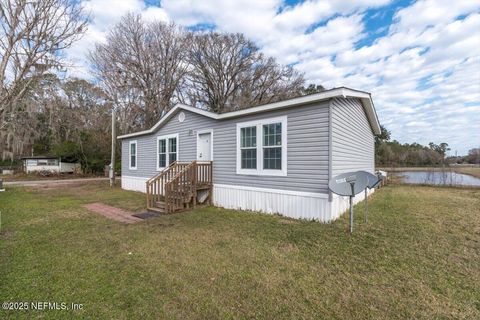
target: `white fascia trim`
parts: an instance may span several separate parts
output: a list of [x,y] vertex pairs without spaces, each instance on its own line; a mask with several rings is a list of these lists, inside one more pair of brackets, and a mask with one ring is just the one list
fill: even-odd
[[276,193],[274,194],[290,195],[301,196],[315,198],[328,199],[328,194],[324,193],[317,193],[297,191],[277,189],[265,188],[254,187],[246,186],[228,185],[224,184],[214,184],[214,187],[222,188],[226,188],[240,190],[259,192]]
[[[236,159],[236,174],[241,175],[270,176],[287,176],[287,160],[288,156],[287,147],[288,142],[287,139],[288,135],[287,134],[287,116],[261,119],[245,122],[236,123],[236,150],[237,154]],[[263,133],[262,126],[265,124],[278,123],[279,121],[282,125],[282,170],[263,169]],[[241,169],[241,138],[240,134],[241,128],[249,127],[254,125],[257,129],[257,144],[256,148],[257,156],[257,169]]]
[[364,106],[368,119],[375,134],[381,134],[381,130],[378,118],[374,106],[373,101],[370,94],[366,92],[362,92],[354,90],[347,88],[342,88],[343,92],[342,95],[346,98],[359,98]]
[[177,132],[176,134],[172,134],[160,136],[157,136],[156,142],[157,146],[156,148],[157,152],[156,160],[156,169],[157,171],[161,171],[165,169],[167,167],[159,167],[159,145],[158,141],[161,140],[165,139],[166,141],[166,162],[168,167],[169,159],[169,153],[170,155],[169,148],[168,139],[172,138],[176,138],[176,145],[177,161],[181,160],[180,159],[179,150],[179,135]]
[[[129,161],[128,159],[129,166],[129,170],[137,170],[138,162],[138,156],[137,158],[138,151],[138,147],[137,140],[131,140],[133,141],[129,141]],[[131,164],[131,155],[132,157],[131,150],[131,145],[134,144],[135,144],[135,167],[132,167]]]
[[178,109],[182,109],[211,118],[217,120],[232,118],[266,111],[276,109],[311,103],[319,101],[326,100],[337,97],[345,97],[360,98],[365,104],[369,118],[369,119],[376,134],[380,134],[380,126],[374,108],[373,102],[369,93],[342,87],[318,93],[268,104],[241,110],[218,114],[182,104],[178,104],[160,119],[151,129],[139,132],[118,136],[117,139],[121,139],[152,133],[163,123],[167,121]]
[[204,129],[200,130],[197,130],[196,150],[196,157],[198,161],[199,147],[199,135],[201,134],[210,133],[210,161],[213,161],[213,129]]
[[211,118],[218,119],[218,114],[213,113],[208,111],[193,107],[182,104],[178,104],[173,108],[158,121],[151,129],[133,133],[122,135],[117,137],[117,139],[121,139],[128,138],[136,136],[149,134],[155,132],[163,123],[167,121],[175,114],[177,110],[181,109],[185,110]]
[[378,135],[381,134],[381,129],[378,118],[375,109],[373,105],[373,101],[369,98],[368,99],[364,98],[360,99],[364,106],[367,116],[374,132],[374,134]]

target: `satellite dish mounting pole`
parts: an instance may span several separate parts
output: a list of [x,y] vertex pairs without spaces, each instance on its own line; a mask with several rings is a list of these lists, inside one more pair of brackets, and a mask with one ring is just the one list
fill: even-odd
[[368,213],[368,192],[366,187],[365,190],[365,223],[369,222],[368,221],[368,217],[367,219]]
[[[344,197],[348,196],[350,205],[350,233],[353,233],[353,199],[356,194],[360,194],[362,191],[368,187],[371,188],[375,187],[378,183],[378,178],[372,174],[368,172],[362,171],[358,171],[354,172],[349,172],[343,173],[334,177],[328,182],[329,190],[336,194]],[[367,195],[367,191],[365,190],[365,195]],[[373,177],[373,179],[369,178]]]
[[355,194],[354,191],[354,186],[355,182],[350,182],[351,190],[350,201],[350,232],[352,235],[353,231],[353,198]]

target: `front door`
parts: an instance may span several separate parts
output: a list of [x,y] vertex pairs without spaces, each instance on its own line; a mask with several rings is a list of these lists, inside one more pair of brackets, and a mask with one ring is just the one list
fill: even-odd
[[212,144],[211,133],[209,132],[205,133],[202,133],[198,134],[197,145],[197,160],[200,161],[210,161],[212,160],[212,156],[211,151],[212,153],[212,148],[211,142]]

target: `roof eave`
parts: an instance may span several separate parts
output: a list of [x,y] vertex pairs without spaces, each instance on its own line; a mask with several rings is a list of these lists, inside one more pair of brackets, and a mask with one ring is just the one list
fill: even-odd
[[246,115],[253,114],[290,107],[327,100],[337,97],[342,96],[345,98],[359,98],[363,103],[373,130],[375,134],[380,134],[380,127],[371,97],[370,93],[344,87],[340,87],[315,94],[299,97],[250,108],[230,112],[221,114],[218,114],[197,108],[181,104],[178,104],[173,108],[154,125],[151,129],[123,135],[117,137],[117,139],[123,139],[153,133],[165,122],[173,116],[177,110],[182,109],[189,111],[217,120],[232,118]]
[[368,118],[373,131],[375,135],[381,134],[381,130],[378,118],[371,95],[371,94],[367,92],[359,91],[347,88],[343,88],[343,96],[346,98],[359,98],[364,106],[366,114]]

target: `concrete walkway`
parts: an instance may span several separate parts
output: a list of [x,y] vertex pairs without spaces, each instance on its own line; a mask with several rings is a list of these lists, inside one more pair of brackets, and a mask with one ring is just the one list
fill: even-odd
[[[108,181],[109,178],[103,177],[99,177],[97,178],[84,178],[70,179],[48,180],[47,179],[43,180],[21,181],[4,181],[3,184],[5,186],[29,186],[50,185],[67,184],[94,181]],[[120,181],[120,177],[116,177],[116,180]]]

